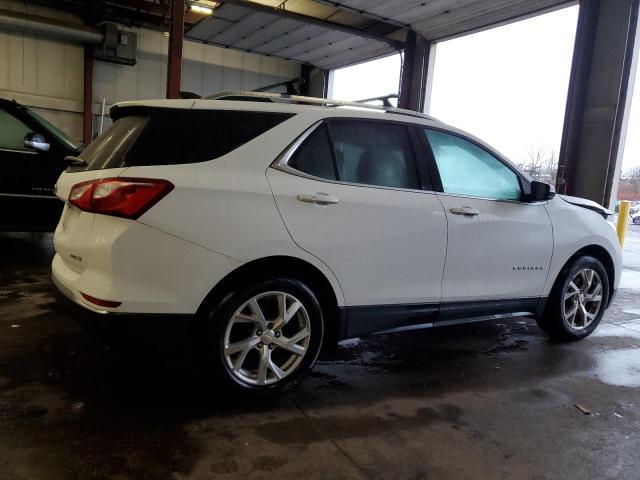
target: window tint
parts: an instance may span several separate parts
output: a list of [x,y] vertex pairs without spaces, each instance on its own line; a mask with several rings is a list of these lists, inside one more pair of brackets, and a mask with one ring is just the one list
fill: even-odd
[[[66,145],[69,149],[76,150],[78,146],[66,133],[59,128],[54,125],[41,115],[32,110],[28,108],[25,110],[28,115],[37,122],[42,125],[54,136],[62,143]],[[43,133],[42,131],[37,133]]]
[[281,113],[219,110],[144,109],[146,110],[131,111],[130,115],[117,118],[109,130],[95,140],[80,156],[87,161],[89,170],[133,166],[182,164],[201,162],[217,158],[234,150],[294,115]]
[[517,174],[488,152],[474,144],[457,136],[433,130],[425,130],[427,136],[432,149],[442,182],[444,192],[472,196],[502,200],[519,200],[521,196],[521,188]]
[[287,165],[302,172],[318,177],[332,180],[336,180],[336,175],[332,158],[332,154],[325,125],[321,125],[308,137],[300,148],[296,152],[293,158],[289,160]]
[[88,163],[88,170],[112,168],[122,165],[122,160],[146,124],[148,117],[135,115],[123,117],[117,120],[104,132],[100,135],[83,150],[79,156]]
[[349,121],[332,121],[330,125],[331,138],[335,149],[339,180],[347,182],[402,188],[418,189],[419,185],[415,163],[407,130],[404,126],[385,122]]
[[4,110],[0,110],[0,148],[14,150],[29,150],[24,145],[24,138],[26,134],[31,133],[31,129],[15,117]]

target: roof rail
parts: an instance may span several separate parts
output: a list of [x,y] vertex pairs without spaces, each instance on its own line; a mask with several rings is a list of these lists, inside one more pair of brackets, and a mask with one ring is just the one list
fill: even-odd
[[296,77],[290,80],[269,85],[257,88],[252,91],[255,92],[266,92],[275,88],[284,86],[287,90],[286,94],[298,94],[299,90],[295,85],[303,85],[306,81],[300,77]]
[[425,114],[415,111],[382,105],[375,105],[354,101],[346,101],[304,96],[251,91],[224,91],[203,97],[203,99],[214,100],[223,100],[227,97],[231,97],[235,101],[271,101],[275,103],[287,103],[305,105],[315,105],[329,107],[352,107],[362,109],[374,110],[432,120],[436,120],[434,118]]
[[374,101],[381,101],[383,105],[383,106],[388,107],[394,107],[393,106],[390,102],[391,99],[397,99],[400,97],[396,94],[389,94],[387,95],[381,96],[363,99],[357,100],[357,102],[362,103],[366,103]]

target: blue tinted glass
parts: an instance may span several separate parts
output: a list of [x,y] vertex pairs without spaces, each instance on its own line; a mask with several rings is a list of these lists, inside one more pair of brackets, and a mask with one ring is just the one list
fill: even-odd
[[521,196],[521,189],[517,175],[499,160],[478,146],[457,136],[437,131],[425,130],[433,151],[442,182],[444,192],[479,197],[503,200],[519,200]]

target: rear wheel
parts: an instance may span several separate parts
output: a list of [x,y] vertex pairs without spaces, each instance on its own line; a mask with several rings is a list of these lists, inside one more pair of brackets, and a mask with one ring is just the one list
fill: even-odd
[[605,312],[609,295],[609,282],[607,274],[601,262],[594,257],[584,256],[578,258],[563,269],[553,288],[543,315],[536,320],[541,329],[554,338],[562,340],[575,340],[583,338],[591,334],[600,322]]
[[301,281],[293,279],[265,279],[244,290],[230,294],[222,304],[212,312],[209,321],[209,349],[213,354],[211,359],[220,379],[225,383],[241,391],[270,394],[281,393],[299,382],[315,363],[322,344],[324,328],[320,305],[314,293]]
[[634,217],[632,221],[633,221],[634,224],[640,224],[640,215],[639,215],[635,217]]

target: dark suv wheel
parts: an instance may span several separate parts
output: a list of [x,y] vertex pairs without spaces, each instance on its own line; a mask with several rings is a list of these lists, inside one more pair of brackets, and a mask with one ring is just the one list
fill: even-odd
[[583,338],[591,334],[595,329],[601,320],[606,308],[610,289],[608,276],[601,262],[592,256],[581,256],[566,266],[560,274],[553,288],[544,312],[537,320],[539,327],[552,337],[561,340],[575,340]]
[[229,295],[210,315],[208,348],[211,353],[210,358],[221,380],[229,386],[247,392],[276,394],[281,393],[299,382],[315,363],[322,344],[324,329],[321,307],[314,293],[301,281],[295,279],[273,278],[263,280]]

